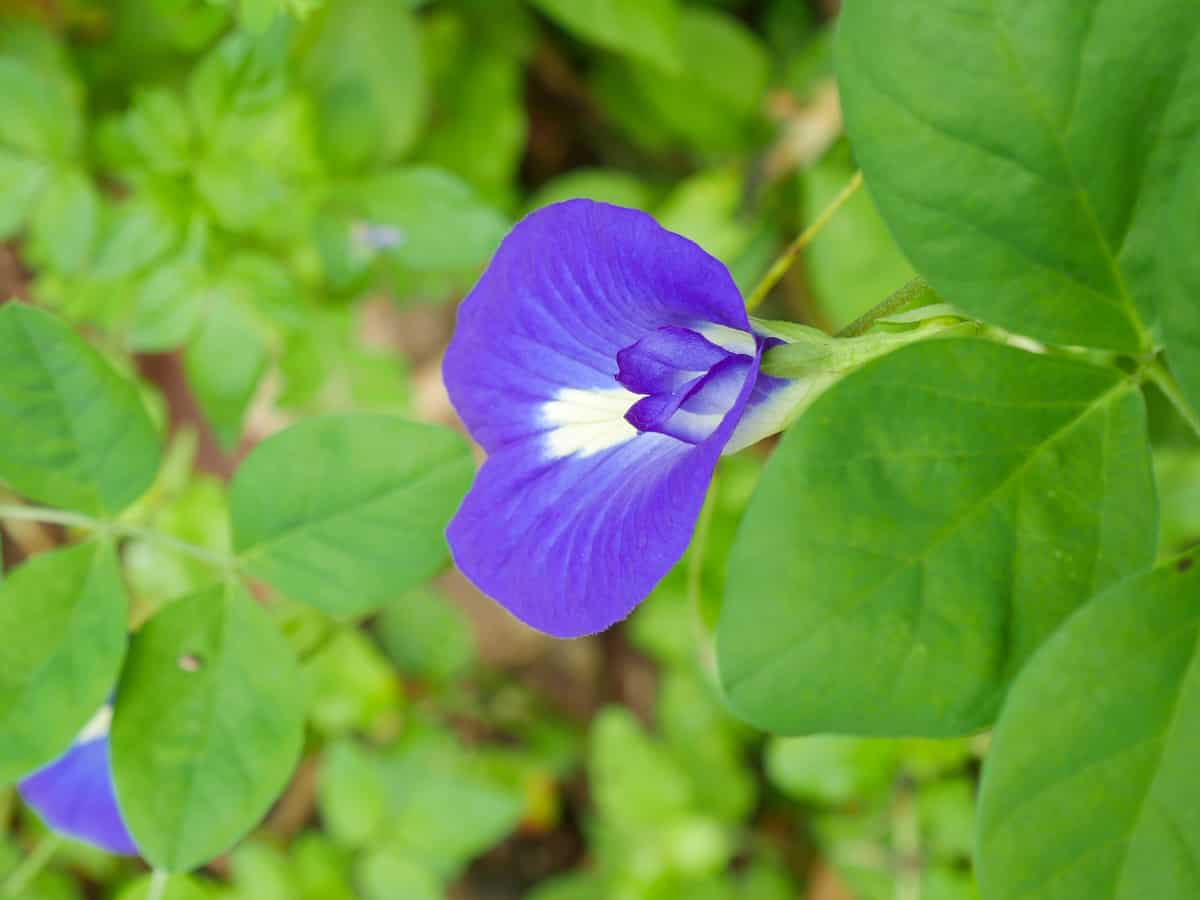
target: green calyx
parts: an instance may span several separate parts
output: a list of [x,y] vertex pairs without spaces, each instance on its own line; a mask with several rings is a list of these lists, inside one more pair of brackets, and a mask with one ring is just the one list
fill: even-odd
[[979,330],[977,324],[967,320],[946,304],[936,304],[877,321],[880,330],[853,337],[834,337],[810,327],[788,322],[752,319],[753,328],[759,333],[786,341],[767,350],[763,357],[761,372],[771,376],[796,379],[824,375],[838,376],[909,343],[938,337],[959,336]]

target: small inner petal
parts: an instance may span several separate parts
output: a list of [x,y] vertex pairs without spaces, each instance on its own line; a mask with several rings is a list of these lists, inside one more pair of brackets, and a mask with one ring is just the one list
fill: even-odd
[[681,409],[688,412],[703,414],[718,414],[722,416],[730,409],[735,402],[751,366],[753,358],[746,356],[732,356],[717,365],[694,387],[690,390],[680,405]]
[[655,394],[641,398],[630,408],[624,418],[639,431],[661,431],[666,422],[676,413],[694,384],[691,382],[674,391]]
[[716,429],[726,414],[735,402],[752,364],[752,358],[741,356],[732,356],[716,366],[690,390],[674,412],[656,430],[690,443],[698,443],[708,438]]
[[724,353],[722,358],[706,373],[683,383],[673,390],[650,394],[634,404],[625,417],[639,432],[659,432],[693,444],[700,443],[711,435],[734,404],[754,360],[749,356]]
[[617,381],[635,393],[650,395],[674,391],[704,374],[731,354],[691,329],[664,325],[617,353],[618,372]]

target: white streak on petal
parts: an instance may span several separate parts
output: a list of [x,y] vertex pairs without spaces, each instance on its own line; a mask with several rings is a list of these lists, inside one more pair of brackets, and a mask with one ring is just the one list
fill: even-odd
[[694,325],[693,329],[710,342],[732,353],[753,356],[756,351],[756,344],[754,336],[748,332],[719,324],[706,322]]
[[559,458],[575,454],[588,456],[630,440],[638,434],[637,429],[623,418],[627,411],[640,397],[625,389],[619,387],[608,389],[560,389],[553,400],[543,405],[541,411],[541,424],[547,427],[544,446],[548,458]]
[[106,704],[91,719],[77,737],[76,743],[87,743],[107,737],[110,729],[113,712],[111,705]]

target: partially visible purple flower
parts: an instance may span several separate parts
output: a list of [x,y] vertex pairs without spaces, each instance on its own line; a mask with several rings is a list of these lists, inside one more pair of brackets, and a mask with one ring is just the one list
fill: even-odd
[[106,705],[95,715],[70,748],[60,757],[22,780],[18,786],[22,798],[53,831],[119,855],[138,855],[138,850],[122,818],[117,804],[110,764],[108,732],[112,714],[112,705]]
[[489,457],[446,533],[457,566],[479,587],[524,622],[553,636],[568,637],[597,632],[626,617],[685,552],[719,456],[768,434],[790,381],[759,375],[760,360],[768,339],[753,332],[741,297],[726,268],[691,241],[661,228],[648,214],[580,199],[541,208],[517,224],[459,310],[457,327],[444,361],[444,378],[455,409]]
[[356,246],[364,252],[369,253],[392,249],[402,246],[407,240],[404,231],[394,226],[383,224],[377,224],[364,221],[352,223],[351,230],[351,237]]

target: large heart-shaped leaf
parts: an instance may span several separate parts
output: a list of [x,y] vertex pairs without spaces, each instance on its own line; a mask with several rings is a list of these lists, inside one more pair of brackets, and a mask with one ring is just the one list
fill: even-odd
[[1169,250],[1167,271],[1163,286],[1164,337],[1169,362],[1194,410],[1200,413],[1200,253],[1196,252],[1200,245],[1200,140],[1198,140],[1184,165],[1165,237]]
[[126,599],[113,551],[108,545],[91,543],[38,555],[13,571],[0,588],[0,702],[0,785],[12,781],[47,763],[66,750],[94,713],[103,705],[117,678],[126,647]]
[[721,678],[735,710],[757,726],[784,733],[838,732],[883,735],[951,735],[987,726],[1019,665],[1067,615],[1101,588],[1152,563],[1156,545],[1156,503],[1147,447],[1143,404],[1134,382],[1116,370],[976,340],[943,340],[914,345],[877,360],[847,377],[823,395],[787,433],[765,470],[734,544],[717,642]]
[[837,62],[848,132],[874,197],[903,250],[943,297],[980,318],[1050,342],[1137,351],[1150,347],[1165,223],[1181,152],[1200,132],[1200,20],[1194,0],[935,0],[906,4],[893,0],[848,0],[840,25]]
[[300,669],[288,642],[239,586],[212,589],[172,604],[151,619],[134,638],[118,695],[111,734],[114,775],[121,810],[141,852],[156,866],[172,871],[190,870],[225,850],[260,820],[291,776],[302,746],[304,711]]
[[983,778],[977,852],[981,884],[986,900],[1038,900],[1182,898],[1200,896],[1200,780],[1196,754],[1200,744],[1200,602],[1200,554],[1193,553],[1150,573],[1127,580],[1082,609],[1036,654],[1014,684],[995,733]]
[[156,476],[160,452],[156,431],[133,385],[119,376],[98,353],[63,323],[46,312],[12,302],[0,308],[0,450],[0,478],[30,499],[88,513],[109,514],[119,512],[144,492]]
[[336,614],[359,614],[394,598],[434,573],[447,559],[443,530],[469,485],[474,464],[465,442],[450,430],[385,415],[361,414],[311,418],[261,443],[239,468],[230,493],[235,545],[245,571],[269,583],[290,596]]

